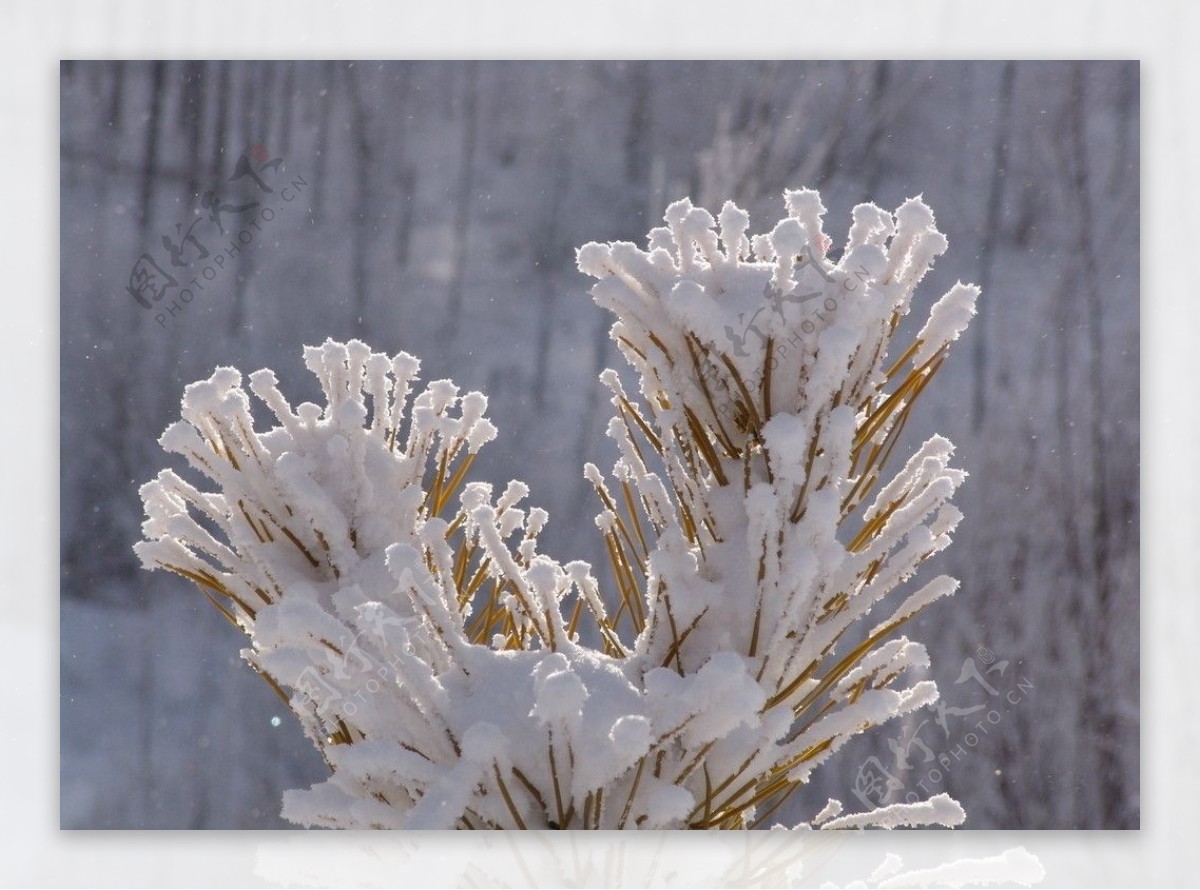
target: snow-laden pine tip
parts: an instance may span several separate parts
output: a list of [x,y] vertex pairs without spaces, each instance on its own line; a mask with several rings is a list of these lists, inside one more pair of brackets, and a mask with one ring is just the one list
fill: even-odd
[[[848,243],[836,252],[822,225],[826,209],[815,190],[787,191],[784,218],[752,235],[749,214],[727,201],[716,215],[684,198],[671,204],[643,248],[627,242],[585,244],[576,255],[597,303],[615,313],[612,334],[640,381],[632,392],[611,369],[600,376],[614,413],[606,429],[620,455],[609,473],[589,463],[583,470],[607,561],[603,572],[539,552],[539,536],[549,519],[519,480],[500,489],[471,479],[475,457],[498,433],[484,396],[440,379],[422,387],[416,357],[374,352],[360,341],[305,347],[303,360],[322,388],[323,403],[290,404],[274,372],[222,369],[185,389],[181,417],[160,439],[163,449],[186,460],[199,484],[166,469],[141,488],[147,516],[138,553],[144,565],[185,575],[251,640],[243,656],[286,698],[332,770],[328,780],[284,796],[284,817],[303,825],[345,828],[748,828],[769,826],[781,804],[852,737],[937,701],[925,647],[899,634],[906,621],[957,588],[948,576],[908,587],[924,560],[944,549],[961,515],[949,501],[963,478],[946,439],[931,436],[896,472],[888,460],[911,408],[972,316],[978,289],[960,284],[935,305],[915,344],[891,343],[924,275],[947,244],[919,196],[892,214],[867,203],[854,208]],[[962,808],[942,795],[847,815],[833,799],[804,827],[849,828],[962,823]],[[255,429],[251,396],[275,416],[271,429]]]

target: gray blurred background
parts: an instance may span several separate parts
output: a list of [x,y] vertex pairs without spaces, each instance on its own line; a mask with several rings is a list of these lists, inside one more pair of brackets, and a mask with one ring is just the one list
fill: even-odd
[[[572,258],[586,240],[641,240],[670,201],[685,195],[715,211],[727,196],[751,211],[753,232],[769,228],[781,216],[783,188],[820,188],[836,249],[855,203],[870,199],[889,209],[922,192],[951,243],[917,297],[918,312],[959,278],[983,285],[979,315],[907,426],[909,446],[939,431],[958,445],[957,463],[972,475],[956,499],[967,517],[939,566],[963,581],[958,595],[931,608],[908,632],[928,644],[945,706],[846,746],[790,804],[783,821],[809,818],[832,795],[859,810],[853,790],[866,769],[886,769],[909,794],[948,791],[964,803],[970,828],[1136,828],[1139,823],[1138,421],[1139,77],[1137,62],[588,62],[63,62],[61,74],[61,826],[68,828],[277,828],[280,791],[319,780],[324,767],[286,708],[237,656],[244,640],[181,578],[139,571],[131,550],[143,516],[136,489],[166,462],[154,439],[178,414],[181,387],[223,365],[275,368],[294,402],[318,394],[301,360],[302,344],[359,336],[377,350],[418,354],[426,380],[446,376],[487,393],[501,438],[483,451],[473,473],[499,484],[520,477],[552,517],[542,543],[549,554],[604,564],[582,462],[610,466],[616,452],[603,434],[608,407],[596,374],[623,365]],[[143,253],[178,285],[146,310],[127,289]],[[218,253],[225,262],[173,316],[164,309]],[[253,217],[260,227],[226,253]]]

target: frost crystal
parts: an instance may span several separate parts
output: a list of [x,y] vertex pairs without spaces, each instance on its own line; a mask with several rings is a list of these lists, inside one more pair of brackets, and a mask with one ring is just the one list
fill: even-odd
[[[328,780],[284,797],[283,815],[299,824],[345,828],[748,828],[768,825],[781,803],[851,736],[937,700],[932,682],[903,683],[905,671],[928,664],[924,647],[897,634],[907,620],[957,586],[949,577],[908,584],[923,560],[944,548],[961,515],[948,501],[965,474],[950,467],[951,445],[932,437],[886,485],[881,475],[912,407],[972,315],[978,289],[959,284],[937,304],[916,340],[891,359],[888,350],[916,287],[946,243],[921,199],[908,200],[893,216],[870,204],[855,207],[848,245],[834,263],[818,194],[805,189],[784,195],[789,215],[766,234],[748,236],[748,215],[728,202],[717,217],[685,200],[672,204],[644,250],[627,243],[589,244],[578,250],[579,269],[596,278],[593,297],[618,317],[611,333],[640,378],[640,398],[632,397],[611,370],[600,378],[610,391],[620,458],[608,476],[588,465],[616,589],[602,592],[587,563],[559,564],[536,549],[546,512],[522,506],[529,489],[514,482],[497,498],[489,485],[467,481],[474,455],[496,435],[483,397],[438,380],[418,392],[416,358],[376,354],[357,341],[306,348],[305,362],[324,390],[325,406],[288,404],[270,370],[251,375],[248,388],[278,419],[270,431],[256,432],[241,374],[227,367],[185,390],[182,417],[159,440],[211,483],[205,491],[168,469],[141,489],[148,517],[138,552],[145,566],[189,577],[252,642],[243,655],[291,706],[330,765]],[[807,827],[844,828],[962,822],[962,808],[943,796],[845,816],[831,800]]]

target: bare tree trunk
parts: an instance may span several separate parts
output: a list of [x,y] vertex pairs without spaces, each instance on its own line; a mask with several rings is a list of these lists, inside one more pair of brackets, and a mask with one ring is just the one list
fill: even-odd
[[[1004,192],[1008,163],[1008,142],[1010,127],[1015,65],[1014,61],[1006,61],[1003,65],[1000,77],[992,155],[993,171],[989,187],[980,257],[980,286],[984,293],[989,293],[994,279],[995,246],[1000,239]],[[978,432],[983,425],[989,379],[988,360],[989,312],[985,306],[975,321],[973,360],[972,430]]]
[[[390,140],[402,153],[394,159],[398,194],[395,245],[396,263],[401,267],[407,266],[410,261],[412,229],[416,208],[415,192],[417,180],[416,163],[403,155],[405,140],[401,138]],[[403,128],[408,122],[412,80],[415,73],[413,63],[404,63],[400,68],[396,81],[395,99],[396,103],[393,118],[400,121]]]
[[258,124],[256,118],[257,106],[256,99],[259,91],[260,69],[261,63],[248,61],[239,63],[239,69],[242,75],[239,80],[240,94],[238,105],[240,116],[235,155],[239,155],[255,140]]
[[[639,191],[638,186],[646,181],[650,160],[648,149],[650,116],[650,88],[649,63],[645,61],[630,62],[630,91],[632,95],[624,141],[626,178],[635,192]],[[645,228],[644,221],[640,219],[630,219],[631,231],[641,232]],[[636,209],[639,218],[645,206],[644,195],[637,194]]]
[[126,75],[126,61],[114,61],[113,66],[113,71],[107,109],[105,117],[108,125],[115,133],[119,133],[122,121],[122,109]]
[[211,175],[218,176],[224,166],[225,152],[229,121],[231,100],[231,70],[233,63],[228,61],[209,63],[215,65],[219,74],[217,92],[217,108],[215,116],[213,150],[211,165]]
[[[146,136],[141,184],[139,239],[145,245],[149,236],[157,187],[159,155],[159,132],[161,124],[165,85],[166,63],[162,60],[151,63],[151,101]],[[138,742],[145,770],[140,795],[142,825],[149,824],[149,816],[152,811],[156,781],[154,762],[155,734],[154,729],[156,688],[152,646],[145,646],[141,648],[140,671],[138,679],[139,698],[148,705],[140,712]],[[129,428],[132,397],[132,391],[126,397],[120,411],[126,424],[118,428],[123,438]],[[143,313],[139,313],[137,334],[141,335],[144,324]],[[144,611],[148,604],[143,601],[140,605]],[[136,467],[136,462],[130,457],[130,463]]]
[[362,95],[358,69],[353,62],[345,68],[346,84],[351,106],[351,132],[355,148],[355,155],[353,163],[356,187],[355,196],[353,254],[352,268],[354,299],[352,311],[354,318],[352,325],[358,336],[363,336],[365,329],[365,322],[369,301],[369,277],[368,273],[369,249],[374,218],[371,183],[372,148],[369,135],[370,125],[368,114]]
[[318,125],[315,149],[316,153],[312,202],[312,216],[318,225],[324,222],[326,188],[325,183],[330,140],[331,110],[337,70],[336,63],[328,61],[323,64],[319,77],[318,104]]
[[554,148],[550,174],[550,184],[542,214],[541,224],[534,237],[536,255],[535,264],[538,281],[539,305],[535,338],[533,378],[533,406],[538,411],[545,407],[548,379],[548,365],[556,315],[555,302],[558,264],[562,256],[570,254],[564,250],[561,229],[562,205],[569,185],[574,128],[561,104],[558,108],[551,138]]
[[159,156],[159,132],[161,123],[166,62],[160,60],[152,63],[151,72],[151,96],[150,111],[146,132],[140,198],[140,221],[139,238],[144,244],[148,236],[153,216],[153,207],[157,182]]
[[274,141],[276,108],[273,101],[276,81],[280,62],[274,61],[260,63],[261,75],[256,84],[256,94],[257,108],[255,126],[250,136],[250,141],[259,143],[270,151],[276,152],[271,156],[277,156],[278,145]]
[[[1087,576],[1076,469],[1077,463],[1073,424],[1072,373],[1076,360],[1071,327],[1077,317],[1075,290],[1071,281],[1065,277],[1051,296],[1051,322],[1054,344],[1052,417],[1055,425],[1055,454],[1058,466],[1056,481],[1060,489],[1054,503],[1058,510],[1058,522],[1064,570],[1062,600],[1053,604],[1052,609],[1063,624],[1056,632],[1074,634],[1080,639],[1087,639],[1083,588]],[[1067,799],[1064,808],[1075,828],[1095,827],[1087,818],[1092,808],[1086,800],[1092,789],[1081,781],[1067,781],[1061,791]],[[1073,729],[1065,743],[1072,749],[1068,759],[1073,764],[1085,764],[1090,746],[1083,735],[1087,730],[1086,716],[1070,722]],[[1059,664],[1060,669],[1069,669],[1065,658]],[[1088,772],[1085,768],[1077,767],[1077,771]]]
[[1105,426],[1107,400],[1103,376],[1104,341],[1103,336],[1104,307],[1098,273],[1098,258],[1093,237],[1095,217],[1091,194],[1089,145],[1085,129],[1088,97],[1084,63],[1075,63],[1072,68],[1071,88],[1067,119],[1073,164],[1072,193],[1077,203],[1075,243],[1086,307],[1084,315],[1087,344],[1087,391],[1089,407],[1090,495],[1089,501],[1090,541],[1090,579],[1093,592],[1086,614],[1090,616],[1089,643],[1084,649],[1088,673],[1085,711],[1097,751],[1101,808],[1100,826],[1107,828],[1119,826],[1122,792],[1121,765],[1115,749],[1118,742],[1109,665],[1112,653],[1112,571],[1110,553],[1108,444]]
[[182,100],[180,104],[180,122],[188,143],[188,167],[186,173],[186,199],[185,206],[193,207],[198,203],[202,177],[204,172],[201,158],[205,104],[204,73],[204,62],[189,61],[185,64],[184,75],[185,80]]
[[471,212],[474,194],[475,157],[478,133],[478,61],[465,62],[465,73],[463,89],[463,134],[458,181],[459,187],[456,198],[452,230],[451,280],[448,287],[445,314],[441,332],[444,339],[453,336],[458,328],[461,311],[469,243]]
[[295,90],[295,78],[296,62],[289,61],[281,63],[285,70],[280,92],[281,119],[279,135],[279,154],[285,159],[289,157],[292,142],[294,94]]
[[398,214],[395,243],[396,249],[396,260],[399,266],[404,267],[410,263],[412,231],[416,208],[416,197],[417,171],[414,163],[405,163],[400,168],[397,175],[397,181],[399,193],[398,204]]
[[[238,129],[236,155],[248,149],[251,143],[257,141],[260,124],[257,115],[257,98],[261,93],[258,63],[243,62],[238,66],[242,75],[240,79],[240,124]],[[248,318],[247,297],[248,283],[253,274],[252,245],[242,245],[233,259],[233,300],[229,324],[229,336],[239,337],[246,328]],[[217,180],[225,186],[230,171],[222,169]],[[238,232],[232,229],[229,234],[233,235],[233,243],[237,242]]]

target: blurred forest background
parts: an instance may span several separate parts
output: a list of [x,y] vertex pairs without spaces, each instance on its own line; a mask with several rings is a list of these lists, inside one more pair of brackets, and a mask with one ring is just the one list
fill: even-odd
[[[671,200],[687,195],[715,212],[727,196],[751,212],[752,232],[767,229],[782,215],[783,188],[820,188],[836,250],[855,204],[870,199],[889,209],[922,192],[951,244],[917,296],[918,313],[960,278],[983,286],[979,315],[907,427],[908,448],[938,431],[950,437],[970,478],[956,499],[967,518],[939,567],[963,581],[958,595],[928,611],[908,633],[928,644],[946,707],[850,744],[780,814],[785,821],[811,817],[833,795],[855,810],[864,775],[884,769],[909,793],[948,791],[963,802],[971,828],[1136,828],[1139,823],[1139,72],[1137,62],[587,62],[63,62],[61,75],[61,823],[64,828],[277,828],[280,791],[317,780],[325,768],[289,713],[237,655],[244,641],[183,579],[140,571],[132,552],[142,518],[137,488],[166,462],[154,440],[177,415],[182,387],[220,365],[275,369],[293,401],[317,395],[300,350],[331,335],[421,357],[424,376],[486,391],[501,438],[483,451],[473,473],[498,484],[522,478],[552,517],[542,547],[556,557],[605,564],[583,461],[612,464],[600,370],[625,367],[574,263],[574,248],[590,240],[642,240]],[[133,290],[174,279],[179,285],[146,310],[128,289],[143,253],[156,263]],[[219,253],[225,260],[174,315],[160,314]]]

